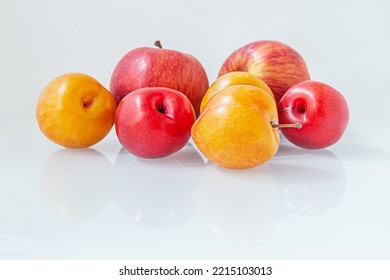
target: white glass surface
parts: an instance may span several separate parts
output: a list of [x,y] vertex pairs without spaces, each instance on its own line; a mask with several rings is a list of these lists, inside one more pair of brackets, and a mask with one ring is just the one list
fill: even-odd
[[[390,136],[388,123],[390,43],[389,1],[244,1],[238,5],[236,1],[107,1],[103,4],[95,1],[17,1],[1,1],[0,8],[0,95],[0,259],[390,259],[390,253]],[[347,99],[352,114],[348,130],[340,142],[328,149],[311,151],[297,148],[283,139],[279,152],[271,161],[254,169],[239,171],[223,169],[205,161],[190,143],[180,151],[166,158],[150,160],[136,158],[122,149],[113,130],[104,140],[89,149],[79,150],[64,149],[48,141],[39,131],[35,118],[35,103],[42,89],[50,80],[63,73],[76,71],[91,74],[108,87],[110,75],[117,61],[129,49],[154,43],[155,38],[162,40],[164,46],[193,54],[203,63],[212,83],[223,60],[235,49],[249,42],[262,39],[274,39],[288,43],[300,52],[306,61],[313,79],[328,83],[341,91]]]

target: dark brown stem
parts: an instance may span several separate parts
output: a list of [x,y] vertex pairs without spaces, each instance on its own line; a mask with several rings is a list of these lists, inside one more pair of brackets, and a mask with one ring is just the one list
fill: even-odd
[[154,46],[155,46],[161,49],[163,48],[160,41],[158,40],[154,42]]
[[275,124],[271,123],[272,127],[275,128],[293,128],[300,129],[302,128],[302,124],[298,122],[297,123],[291,124]]

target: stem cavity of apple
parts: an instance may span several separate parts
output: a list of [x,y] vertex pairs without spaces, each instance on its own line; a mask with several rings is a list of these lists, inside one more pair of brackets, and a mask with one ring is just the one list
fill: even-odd
[[302,128],[302,124],[298,122],[297,123],[291,124],[275,124],[271,123],[271,126],[274,128],[293,128],[300,129]]
[[161,42],[158,40],[157,39],[154,43],[154,47],[155,46],[161,49],[163,48]]
[[157,105],[157,109],[160,113],[165,114],[165,107],[163,105],[159,105],[158,107]]

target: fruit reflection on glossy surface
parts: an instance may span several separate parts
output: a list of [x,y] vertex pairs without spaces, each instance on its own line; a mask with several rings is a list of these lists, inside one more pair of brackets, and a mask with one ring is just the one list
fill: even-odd
[[202,183],[194,190],[193,197],[193,202],[199,217],[213,233],[219,236],[224,240],[232,243],[232,245],[255,246],[266,242],[272,234],[274,228],[275,212],[275,208],[277,204],[277,191],[276,186],[271,176],[267,176],[271,169],[264,165],[258,168],[248,170],[236,171],[219,168],[209,164],[202,175]]
[[209,101],[201,115],[192,128],[192,136],[196,145],[203,154],[211,161],[223,167],[235,169],[243,169],[252,168],[261,164],[267,161],[274,156],[279,146],[279,134],[277,130],[272,127],[271,122],[278,123],[277,111],[275,101],[272,96],[265,91],[257,87],[245,85],[236,85],[225,88],[219,92]]
[[[200,173],[204,164],[202,160],[197,153],[192,147],[185,146],[182,150],[170,156],[165,158],[149,160],[132,157],[128,152],[123,149],[119,153],[115,162],[116,181],[114,188],[115,200],[125,216],[134,223],[143,227],[158,228],[170,228],[179,226],[189,221],[194,216],[195,212],[191,202],[191,196],[193,189],[198,183],[200,175],[195,173]],[[186,177],[191,179],[185,180]]]
[[271,89],[277,101],[279,101],[285,92],[292,86],[300,82],[311,79],[305,62],[299,53],[289,46],[283,43],[275,41],[264,40],[250,43],[238,49],[227,58],[223,64],[219,72],[219,76],[232,71],[247,71],[265,81]]
[[100,153],[92,149],[86,149],[84,150],[61,150],[52,154],[47,158],[42,167],[40,182],[42,194],[45,200],[50,207],[60,214],[75,220],[87,220],[96,217],[112,200],[112,187],[113,167],[109,160]]
[[284,136],[291,142],[298,146],[309,149],[320,149],[325,148],[334,144],[342,137],[347,127],[349,119],[349,111],[347,103],[342,94],[335,89],[323,83],[315,81],[306,81],[296,85],[289,89],[280,101],[278,105],[279,119],[280,123],[294,123],[298,122],[302,124],[302,129],[286,128],[281,129]]
[[216,93],[225,88],[229,86],[236,85],[249,85],[253,86],[258,87],[269,93],[272,97],[274,95],[269,87],[264,81],[248,72],[238,71],[230,72],[223,75],[216,80],[209,88],[203,98],[201,103],[200,110],[201,114],[209,101]]
[[[343,197],[347,187],[348,183],[346,171],[342,162],[337,156],[330,151],[325,149],[316,151],[307,150],[298,148],[289,143],[282,142],[280,149],[272,162],[268,163],[272,171],[272,175],[278,185],[279,193],[279,206],[277,210],[279,216],[284,216],[291,213],[297,213],[307,215],[321,215],[330,212],[339,204]],[[299,159],[302,159],[291,165],[292,160]],[[326,169],[322,168],[325,164]],[[279,174],[285,174],[280,177]]]
[[55,79],[46,86],[42,92],[39,98],[36,110],[36,115],[39,126],[44,135],[52,141],[67,148],[85,148],[97,143],[107,135],[111,129],[114,123],[116,104],[112,95],[95,79],[87,75],[79,73],[69,73],[61,76]]

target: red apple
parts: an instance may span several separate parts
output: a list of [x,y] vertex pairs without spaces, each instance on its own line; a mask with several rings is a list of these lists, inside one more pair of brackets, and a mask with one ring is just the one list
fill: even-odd
[[304,60],[299,53],[287,45],[281,42],[264,40],[250,43],[238,49],[227,58],[223,64],[219,72],[219,76],[234,71],[246,71],[260,78],[268,84],[274,94],[277,101],[278,102],[286,91],[292,86],[302,81],[309,80],[310,78],[308,70]]
[[299,123],[302,125],[301,129],[291,128],[281,128],[283,135],[294,144],[303,148],[312,149],[318,149],[327,147],[336,143],[342,136],[347,126],[349,119],[349,111],[347,103],[342,94],[335,89],[323,83],[315,81],[304,81],[294,86],[287,91],[278,104],[279,121],[281,124],[286,123]]
[[154,44],[160,48],[143,47],[131,50],[122,58],[116,66],[112,75],[110,85],[110,90],[118,104],[128,93],[134,90],[145,87],[167,87],[184,93],[190,100],[195,110],[196,114],[199,114],[199,109],[201,101],[208,88],[208,79],[205,71],[202,65],[194,56],[177,51],[165,49],[161,48],[161,44],[158,41]]
[[115,123],[116,133],[121,144],[130,152],[138,157],[149,158],[157,158],[169,155],[179,150],[186,144],[190,137],[191,133],[191,127],[196,118],[194,110],[191,103],[185,95],[177,91],[171,89],[160,87],[152,87],[135,90],[126,96],[120,103],[117,110],[115,118]]

